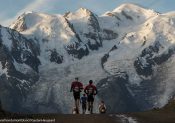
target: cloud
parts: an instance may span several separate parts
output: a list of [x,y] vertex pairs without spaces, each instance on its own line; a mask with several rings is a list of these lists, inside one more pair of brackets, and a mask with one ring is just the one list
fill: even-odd
[[[4,13],[0,14],[0,22],[3,26],[7,26],[19,16],[23,13],[27,11],[43,11],[43,12],[48,10],[50,6],[49,6],[51,2],[49,1],[51,0],[35,0],[29,4],[19,11],[17,13],[14,17],[8,18]],[[54,1],[55,0],[51,1],[54,2]]]

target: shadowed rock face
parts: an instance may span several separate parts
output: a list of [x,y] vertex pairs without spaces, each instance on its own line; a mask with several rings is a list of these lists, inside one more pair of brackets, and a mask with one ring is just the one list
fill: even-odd
[[[71,44],[66,46],[65,49],[69,55],[71,55],[76,58],[81,59],[83,57],[88,55],[89,53],[89,51],[87,45],[82,43],[83,42],[80,37],[79,35],[75,30],[73,24],[72,24],[65,18],[67,24],[72,31],[73,31],[78,42],[76,42],[73,44]],[[62,63],[63,59],[64,56],[60,56],[59,54],[58,62],[55,62],[59,64]],[[85,48],[80,48],[80,47],[84,47]],[[53,55],[53,52],[52,53]]]
[[29,101],[25,107],[23,104],[22,112],[29,113],[37,113],[35,112],[40,113],[46,113],[44,112],[51,113],[56,113],[63,114],[66,112],[62,111],[62,107],[58,104],[57,103],[56,99],[55,98],[57,94],[53,88],[54,87],[51,87],[50,96],[47,98],[49,99],[47,99],[42,102],[34,102],[30,100]]
[[[38,48],[30,41],[29,41],[25,38],[15,31],[7,28],[3,28],[5,31],[6,29],[10,37],[7,38],[11,40],[12,44],[10,49],[5,45],[1,42],[5,42],[2,37],[1,30],[2,32],[2,27],[1,29],[0,27],[0,64],[2,65],[2,69],[6,70],[6,73],[3,73],[0,77],[0,88],[1,92],[0,95],[2,103],[2,107],[9,111],[20,111],[20,107],[22,103],[22,101],[26,95],[31,85],[33,85],[39,78],[38,71],[38,67],[40,63],[39,58],[38,60],[37,56],[39,53]],[[31,71],[26,72],[20,71],[16,68],[15,64],[24,65],[24,64],[31,68]]]
[[109,58],[109,54],[105,54],[101,59],[101,65],[103,69],[104,67],[104,63],[107,62],[108,58]]
[[133,18],[124,11],[122,11],[122,15],[123,15],[127,18],[125,19],[133,20]]
[[90,13],[90,19],[89,17],[90,24],[93,28],[95,32],[100,32],[101,28],[100,30],[100,26],[96,15],[91,12]]
[[[155,102],[160,99],[160,96],[164,94],[164,90],[161,86],[164,82],[165,81],[161,80],[160,76],[165,76],[162,70],[158,73],[155,74],[155,66],[163,67],[166,62],[170,59],[175,52],[175,50],[174,46],[170,46],[168,49],[161,53],[159,52],[164,48],[159,42],[155,42],[154,45],[152,45],[144,49],[143,50],[136,61],[133,61],[137,74],[140,76],[150,77],[150,79],[146,79],[142,78],[142,80],[139,85],[129,83],[129,79],[128,81],[129,76],[127,76],[127,74],[120,73],[122,74],[113,75],[100,81],[97,85],[99,89],[99,98],[105,101],[110,110],[107,110],[111,113],[116,112],[124,112],[139,111],[143,111],[151,109],[155,107]],[[111,50],[102,57],[101,62],[102,66],[105,71],[103,64],[108,61],[108,58],[113,56],[109,56],[109,52],[112,51],[117,52],[117,48],[115,45]],[[158,67],[157,70],[159,69]]]
[[91,12],[90,11],[89,21],[88,25],[93,28],[93,31],[88,32],[90,33],[85,33],[83,34],[85,38],[86,37],[88,39],[88,43],[87,44],[90,50],[98,50],[101,46],[102,48],[102,40],[103,42],[101,35],[100,36],[101,29],[96,15]]
[[[175,48],[174,46],[169,48],[169,49],[160,55],[156,55],[159,53],[160,48],[164,48],[163,47],[159,42],[156,42],[153,46],[149,46],[149,47],[144,49],[141,54],[134,63],[135,68],[138,74],[141,75],[148,77],[148,76],[152,75],[154,71],[153,70],[153,66],[162,64],[163,63],[167,61],[175,52]],[[141,61],[145,60],[146,61],[146,65]]]
[[101,30],[98,20],[96,16],[97,15],[94,15],[91,11],[90,13],[88,25],[90,27],[92,27],[93,31],[89,31],[89,33],[85,33],[84,32],[83,37],[86,37],[88,41],[88,42],[87,44],[89,49],[92,50],[98,50],[101,46],[102,48],[102,42],[103,40],[101,34],[100,35]]
[[55,48],[54,50],[50,50],[51,54],[50,57],[50,61],[53,62],[60,64],[63,62],[63,56],[59,55],[59,52],[58,54]]
[[134,98],[127,89],[127,87],[126,85],[128,81],[128,77],[125,73],[123,77],[118,77],[112,76],[108,78],[106,78],[100,81],[97,85],[97,87],[99,90],[98,97],[99,95],[100,99],[104,100],[106,105],[107,105],[107,112],[109,113],[122,112],[126,112],[139,111],[140,109],[137,104],[135,99]]
[[160,95],[162,94],[158,89],[160,85],[161,81],[158,76],[157,78],[156,76],[154,77],[153,77],[149,80],[145,80],[141,81],[140,85],[135,85],[137,84],[132,85],[128,85],[128,89],[129,87],[131,91],[132,89],[133,97],[137,105],[141,111],[143,111],[151,109],[155,107],[155,103],[157,99],[158,100]]
[[[14,60],[19,63],[22,64],[24,63],[28,65],[32,68],[37,72],[38,72],[38,67],[40,64],[40,62],[38,58],[37,57],[39,54],[39,49],[35,43],[33,41],[29,40],[28,40],[22,36],[22,35],[15,31],[7,28],[3,28],[7,30],[7,32],[10,36],[11,37],[7,37],[11,40],[12,43],[11,48],[11,50],[10,50],[5,46],[1,44],[2,51],[3,50],[8,53],[9,59],[13,60],[12,61]],[[2,38],[1,29],[0,30],[0,42],[5,42]]]
[[[25,42],[21,42],[12,38],[13,42],[13,45],[11,53],[13,57],[17,62],[22,64],[24,63],[28,65],[32,68],[37,72],[38,72],[38,67],[40,64],[40,62],[38,58],[36,57],[39,55],[39,51],[34,43],[31,42],[33,41],[26,41],[26,44]],[[21,45],[26,45],[27,48],[31,50],[32,51],[29,51],[22,48],[24,47],[21,47],[17,46],[21,43],[23,44]]]
[[85,48],[82,48],[78,49],[78,47],[74,46],[76,47],[72,46],[74,47],[70,47],[66,48],[67,51],[69,55],[71,55],[75,57],[76,58],[81,59],[83,57],[88,55],[89,53],[89,51],[86,45],[85,44]]
[[101,65],[104,70],[104,63],[107,62],[107,61],[109,57],[109,53],[113,51],[118,49],[116,45],[114,45],[109,51],[108,53],[104,54],[104,55],[101,59]]
[[89,40],[88,45],[88,47],[92,50],[98,50],[99,48],[100,46],[101,48],[101,44],[96,41],[95,40],[95,44],[91,44]]
[[[107,78],[105,78],[98,82],[97,87],[99,90],[98,97],[99,95],[100,100],[104,100],[106,105],[107,105],[108,111],[108,113],[123,112],[133,112],[149,110],[155,107],[155,103],[160,97],[160,96],[164,94],[164,89],[160,86],[163,82],[160,78],[158,73],[157,76],[153,76],[151,79],[147,80],[142,80],[139,85],[135,84],[130,84],[128,80],[128,77],[126,73],[121,73],[115,76],[111,76]],[[162,76],[162,73],[160,73],[160,76]]]
[[168,51],[159,56],[153,58],[154,62],[159,65],[167,61],[171,56],[175,54],[175,47],[171,47],[173,48],[168,49]]
[[109,40],[116,39],[118,36],[118,34],[112,31],[113,30],[103,29],[103,34],[105,35],[101,38],[105,40]]

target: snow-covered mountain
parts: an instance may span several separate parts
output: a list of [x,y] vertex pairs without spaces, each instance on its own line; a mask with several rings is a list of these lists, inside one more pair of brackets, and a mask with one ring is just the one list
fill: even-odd
[[[31,112],[41,112],[39,113],[49,112],[70,113],[73,105],[73,98],[71,93],[69,92],[71,83],[74,78],[78,76],[85,86],[91,78],[94,81],[99,90],[95,105],[101,100],[105,101],[108,107],[109,112],[139,111],[149,109],[153,107],[160,107],[166,104],[167,102],[175,93],[174,73],[175,69],[174,65],[175,41],[175,12],[162,14],[131,4],[124,4],[111,11],[99,16],[87,9],[81,8],[74,12],[68,12],[63,15],[51,15],[43,13],[31,12],[27,12],[20,16],[9,28],[1,27],[1,45],[2,53],[6,56],[0,54],[0,62],[1,60],[0,71],[1,81],[3,91],[0,95],[2,102],[5,108],[12,111]],[[17,102],[13,94],[19,91],[21,92],[14,94],[20,97]],[[17,82],[13,82],[8,78],[16,78]],[[15,88],[19,82],[22,86]],[[10,63],[11,67],[7,67],[7,63]],[[23,85],[27,84],[31,85],[26,87]],[[12,108],[19,102],[20,104]],[[6,104],[7,101],[12,103]],[[12,71],[10,75],[9,71]],[[7,83],[13,83],[7,85]]]
[[32,85],[39,79],[38,70],[38,66],[40,65],[40,61],[37,57],[39,54],[39,50],[36,44],[31,40],[26,39],[25,37],[18,32],[14,30],[0,26],[0,88],[1,92],[0,95],[3,105],[3,106],[6,110],[19,111],[18,108],[21,105],[22,101],[27,95],[26,95]]

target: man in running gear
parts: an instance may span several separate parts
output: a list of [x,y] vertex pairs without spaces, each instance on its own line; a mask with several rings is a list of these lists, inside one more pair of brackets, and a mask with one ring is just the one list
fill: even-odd
[[74,91],[73,92],[73,94],[75,102],[75,106],[77,109],[77,113],[79,113],[79,106],[80,98],[80,94],[83,89],[83,84],[82,83],[78,81],[78,76],[77,78],[76,76],[75,81],[73,81],[71,85],[71,89],[70,92]]
[[95,85],[93,85],[93,81],[91,80],[90,80],[88,85],[85,87],[84,91],[87,95],[88,101],[88,109],[92,115],[93,112],[93,107],[94,97],[97,93],[97,89]]

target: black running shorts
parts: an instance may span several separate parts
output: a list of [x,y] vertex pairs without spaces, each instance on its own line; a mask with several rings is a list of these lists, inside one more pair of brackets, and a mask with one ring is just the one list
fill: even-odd
[[87,99],[89,103],[90,102],[94,102],[94,96],[92,95],[88,95]]
[[73,95],[75,100],[80,99],[80,92],[74,92]]

